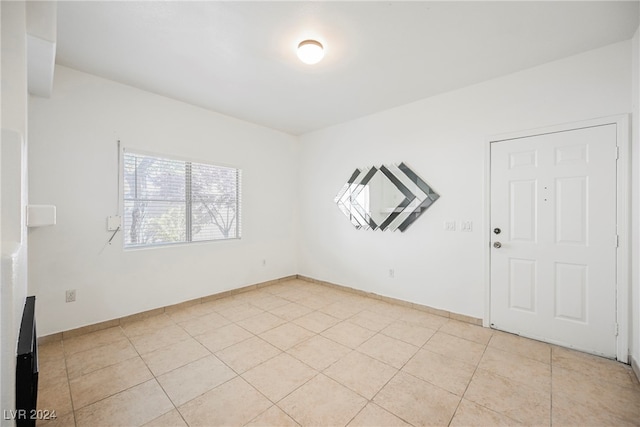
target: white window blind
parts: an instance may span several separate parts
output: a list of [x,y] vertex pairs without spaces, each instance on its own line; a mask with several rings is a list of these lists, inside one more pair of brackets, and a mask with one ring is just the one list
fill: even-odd
[[125,247],[132,247],[201,241],[232,239],[240,238],[240,193],[241,173],[239,169],[167,158],[125,151],[124,156],[124,241]]

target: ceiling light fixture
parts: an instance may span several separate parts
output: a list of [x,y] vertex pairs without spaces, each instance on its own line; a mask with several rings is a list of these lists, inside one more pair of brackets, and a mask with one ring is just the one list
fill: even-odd
[[324,53],[323,47],[321,43],[315,40],[305,40],[300,42],[298,46],[297,54],[300,60],[306,64],[315,64],[322,60]]

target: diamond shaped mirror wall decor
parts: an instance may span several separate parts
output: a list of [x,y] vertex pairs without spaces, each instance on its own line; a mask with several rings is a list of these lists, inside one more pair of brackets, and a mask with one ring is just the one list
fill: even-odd
[[432,188],[404,163],[399,165],[372,167],[361,169],[356,169],[347,182],[335,197],[335,201],[338,207],[357,229],[386,230],[399,230],[403,232],[427,209],[440,197]]

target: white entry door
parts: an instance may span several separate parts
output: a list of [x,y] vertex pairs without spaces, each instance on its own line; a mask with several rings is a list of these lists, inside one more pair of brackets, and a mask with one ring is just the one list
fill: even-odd
[[616,172],[617,161],[616,124],[609,124],[496,142],[491,143],[491,245],[490,323],[494,328],[612,358],[616,358],[616,257],[617,253]]

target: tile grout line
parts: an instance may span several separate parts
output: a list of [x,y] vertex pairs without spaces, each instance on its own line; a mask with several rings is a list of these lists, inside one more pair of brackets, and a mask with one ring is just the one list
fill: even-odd
[[450,426],[457,412],[472,381],[487,350],[490,342],[493,337],[493,332],[492,335],[485,345],[482,354],[479,359],[474,368],[474,370],[470,377],[465,389],[461,395],[457,405],[449,421],[448,426]]
[[550,392],[549,400],[550,398],[549,417],[549,426],[552,427],[553,425],[553,381],[554,377],[553,372],[553,358],[554,350],[553,346],[550,346],[550,350],[549,354],[550,358],[549,365],[550,363],[550,387],[549,394]]
[[174,408],[152,419],[147,422],[151,422],[158,418],[159,418],[172,411],[172,410],[176,410],[185,423],[188,425],[180,412],[173,401],[168,395],[166,391],[158,379],[155,374],[150,368],[147,363],[139,352],[135,346],[131,341],[131,345],[135,348],[134,349],[138,354],[138,356],[145,365],[145,366],[152,375],[153,379],[163,392],[166,397]]
[[73,416],[74,422],[74,426],[78,427],[77,426],[77,421],[76,412],[73,399],[73,396],[71,392],[71,381],[69,377],[69,372],[67,362],[67,357],[66,353],[64,349],[64,342],[65,341],[61,340],[61,344],[65,367],[66,378],[69,391],[69,398],[71,405],[71,412]]
[[[411,374],[407,372],[403,371],[404,367],[412,360],[414,359],[420,350],[424,349],[424,347],[439,330],[444,324],[444,322],[431,336],[427,339],[423,345],[418,347],[418,349],[413,356],[408,359],[402,366],[401,368],[396,368],[392,366],[396,371],[393,376],[392,375],[386,383],[368,400],[368,403],[372,403],[377,405],[374,400],[379,393],[401,372],[407,375],[409,375],[421,381],[423,381],[429,384],[447,392],[451,394],[451,392],[440,387],[428,381],[418,378]],[[382,406],[378,405],[382,409],[400,419],[410,425],[414,425],[403,418],[399,415],[392,412],[388,410]],[[357,349],[352,350],[357,352]],[[349,422],[353,421],[354,417]],[[378,359],[373,358],[377,361]],[[386,364],[390,367],[391,365]],[[379,361],[385,363],[387,362]],[[382,332],[380,331],[378,334]],[[374,337],[368,338],[370,339]],[[362,411],[362,410],[357,413]]]

